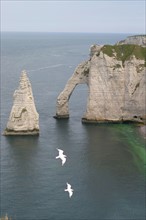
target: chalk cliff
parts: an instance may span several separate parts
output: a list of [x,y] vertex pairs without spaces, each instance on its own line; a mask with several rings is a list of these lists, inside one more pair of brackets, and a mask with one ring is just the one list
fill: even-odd
[[128,37],[124,40],[118,42],[117,44],[121,45],[120,44],[122,45],[123,44],[134,44],[139,45],[143,47],[146,47],[146,35],[133,35],[135,36],[130,36]]
[[22,71],[22,74],[20,78],[20,82],[19,87],[14,93],[14,100],[12,108],[7,125],[7,126],[4,132],[4,135],[35,135],[39,134],[39,116],[36,110],[32,91],[30,82],[27,76],[27,75],[26,71]]
[[[69,118],[69,99],[76,85],[82,83],[86,83],[89,90],[89,94],[87,100],[87,105],[86,112],[82,119],[83,122],[121,122],[125,121],[142,122],[143,124],[146,113],[145,103],[146,93],[145,95],[146,87],[146,63],[145,65],[146,48],[139,45],[131,44],[118,44],[114,45],[95,45],[91,46],[90,52],[90,56],[89,60],[82,63],[76,68],[74,73],[67,83],[64,89],[60,94],[57,99],[57,109],[55,118]],[[139,38],[139,42],[141,41]]]

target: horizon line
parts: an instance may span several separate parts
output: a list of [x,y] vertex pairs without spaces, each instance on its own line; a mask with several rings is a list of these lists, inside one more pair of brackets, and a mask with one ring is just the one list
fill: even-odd
[[55,34],[59,33],[74,34],[72,33],[79,34],[133,34],[146,35],[146,33],[132,32],[79,32],[75,31],[73,32],[69,31],[68,33],[68,31],[64,31],[60,32],[59,30],[59,32],[55,31],[0,31],[0,33],[57,33]]

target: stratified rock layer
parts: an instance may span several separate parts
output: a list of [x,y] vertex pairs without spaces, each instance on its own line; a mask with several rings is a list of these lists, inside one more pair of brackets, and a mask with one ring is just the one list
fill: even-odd
[[30,82],[27,76],[27,75],[26,71],[22,71],[22,75],[21,75],[19,88],[14,93],[14,100],[12,108],[7,125],[7,126],[4,132],[4,135],[38,135],[39,133],[39,116],[36,110],[32,91]]
[[123,121],[139,122],[143,123],[146,113],[146,105],[145,101],[146,95],[145,93],[146,89],[146,75],[145,58],[144,60],[145,52],[145,48],[137,45],[124,45],[104,46],[106,45],[101,46],[93,45],[90,52],[90,59],[80,64],[76,69],[73,75],[66,84],[65,88],[57,98],[57,107],[56,118],[69,117],[69,112],[68,107],[69,99],[76,85],[82,83],[87,83],[89,90],[89,94],[87,100],[87,105],[86,112],[82,119],[83,122],[125,122]]

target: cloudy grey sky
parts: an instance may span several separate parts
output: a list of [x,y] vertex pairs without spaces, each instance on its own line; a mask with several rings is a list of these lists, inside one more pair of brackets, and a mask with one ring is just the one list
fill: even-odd
[[59,1],[27,0],[21,1],[23,0],[12,1],[14,0],[1,0],[1,31],[27,31],[50,32],[83,32],[122,33],[138,33],[145,34],[145,0],[104,0],[100,1],[98,0],[94,1],[90,0],[82,1],[77,0],[71,1]]

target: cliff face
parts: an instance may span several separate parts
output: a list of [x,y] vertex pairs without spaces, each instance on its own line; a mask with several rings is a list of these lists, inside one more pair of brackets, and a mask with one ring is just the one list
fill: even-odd
[[22,75],[21,75],[19,87],[14,93],[14,100],[12,108],[7,125],[7,126],[4,132],[4,135],[35,135],[39,133],[39,116],[36,110],[32,91],[30,82],[25,71],[22,71]]
[[56,118],[60,118],[69,117],[68,103],[70,96],[74,89],[77,84],[83,83],[87,83],[89,90],[89,94],[87,100],[87,105],[86,112],[82,119],[85,122],[115,122],[128,121],[143,122],[146,114],[145,110],[146,73],[145,60],[146,48],[136,45],[113,45],[115,46],[107,45],[101,46],[93,45],[91,48],[90,56],[89,60],[82,63],[77,67],[73,75],[69,80],[66,85],[64,89],[58,97],[57,100],[57,107]]
[[133,36],[130,36],[124,40],[117,43],[120,44],[132,44],[139,45],[143,47],[146,47],[146,36],[144,35],[137,35]]
[[[134,56],[129,60],[125,62],[123,67],[122,61],[117,60],[116,57],[110,57],[102,52],[100,52],[99,56],[93,55],[93,56],[90,62],[89,81],[89,96],[87,102],[87,108],[86,113],[83,120],[94,121],[137,121],[141,121],[141,119],[144,115],[145,103],[145,81],[144,83],[145,77],[145,69],[143,60],[137,60]],[[140,69],[140,71],[136,70]]]

